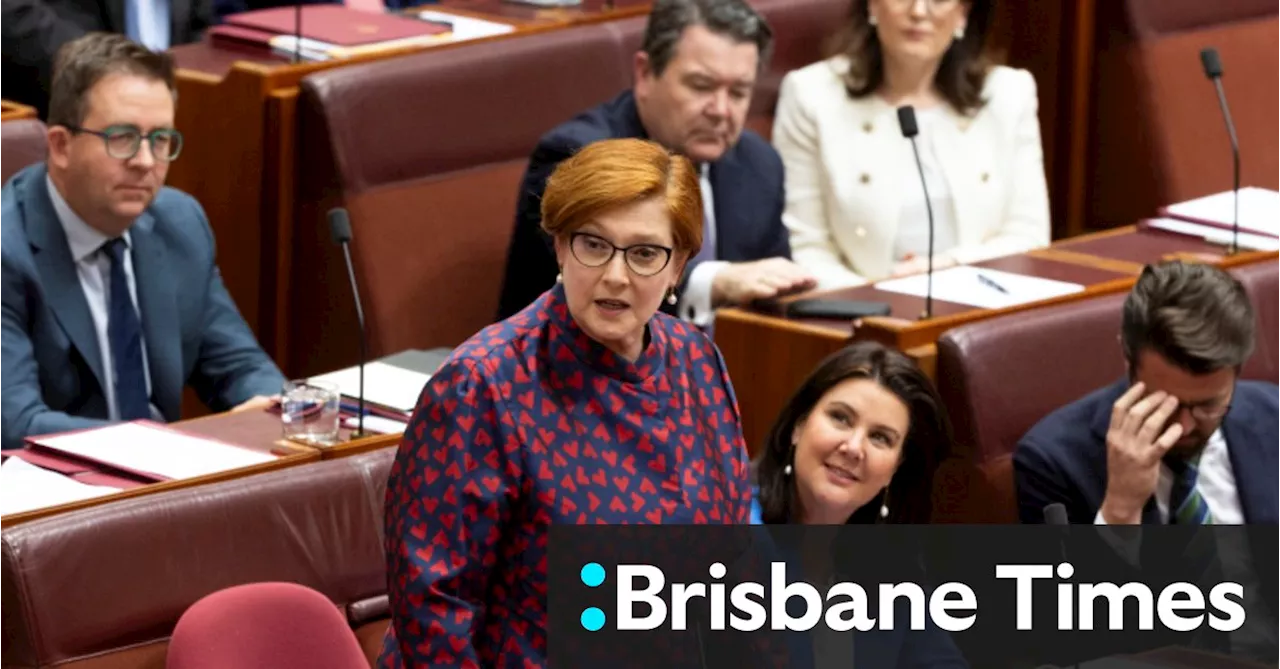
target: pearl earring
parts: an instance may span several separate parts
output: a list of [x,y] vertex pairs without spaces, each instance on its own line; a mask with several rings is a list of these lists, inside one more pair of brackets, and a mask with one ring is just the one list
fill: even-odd
[[878,20],[874,14],[870,14],[868,20],[869,26],[876,27],[878,24]]
[[556,283],[562,283],[562,275],[563,274],[559,273],[556,276],[556,280],[555,278]]
[[965,34],[965,28],[962,26],[958,26],[955,32],[954,36],[956,40],[962,40]]
[[674,306],[678,303],[678,299],[673,288],[669,294],[666,300],[668,304]]
[[880,518],[887,518],[889,511],[888,506],[883,504],[880,508]]
[[793,470],[792,465],[788,464],[784,468],[783,472],[785,477],[786,476],[790,476],[791,475]]

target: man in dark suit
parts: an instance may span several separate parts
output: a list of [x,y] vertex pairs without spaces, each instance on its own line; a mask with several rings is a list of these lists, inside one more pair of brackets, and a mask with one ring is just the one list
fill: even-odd
[[1129,378],[1097,391],[1041,420],[1020,442],[1013,457],[1022,522],[1040,523],[1046,504],[1063,503],[1071,523],[1143,524],[1206,521],[1216,524],[1277,524],[1277,385],[1238,379],[1240,368],[1255,347],[1254,311],[1242,286],[1227,273],[1207,265],[1175,262],[1146,267],[1124,306],[1121,339],[1129,370]]
[[174,128],[173,64],[166,54],[152,52],[116,34],[94,33],[68,44],[60,54],[51,98],[48,160],[17,173],[0,192],[0,221],[3,292],[0,419],[3,448],[19,447],[26,436],[97,426],[109,421],[142,419],[179,420],[184,385],[190,384],[213,410],[258,406],[282,390],[283,375],[259,346],[223,286],[215,261],[212,233],[201,207],[189,196],[163,186],[169,163],[180,153],[182,137]]
[[0,24],[0,48],[3,58],[3,97],[36,107],[42,119],[46,118],[55,56],[61,46],[89,32],[100,31],[120,33],[155,50],[165,50],[171,46],[196,41],[214,20],[214,0],[4,0]]
[[[1228,274],[1210,265],[1171,262],[1145,268],[1124,305],[1120,337],[1130,376],[1050,414],[1024,436],[1014,454],[1015,482],[1021,521],[1041,524],[1048,504],[1062,503],[1071,523],[1106,525],[1277,525],[1279,390],[1275,384],[1240,380],[1239,372],[1255,346],[1255,315],[1242,285]],[[1150,549],[1137,533],[1123,531],[1101,535],[1125,560],[1127,568],[1139,570],[1132,580],[1159,579],[1161,573],[1177,573],[1179,581],[1198,573],[1202,584],[1222,579],[1215,572],[1243,585],[1246,624],[1225,639],[1207,630],[1188,643],[1274,663],[1277,656],[1275,541],[1257,541],[1241,532],[1196,532],[1182,548]]]
[[548,132],[534,150],[521,187],[498,316],[502,320],[523,309],[556,282],[557,268],[554,252],[541,227],[540,201],[547,179],[561,161],[589,143],[609,138],[641,138],[653,140],[693,161],[701,168],[704,206],[704,241],[700,254],[690,259],[674,313],[700,325],[709,325],[717,307],[745,303],[814,287],[816,279],[790,261],[788,234],[781,218],[784,202],[782,161],[774,149],[758,135],[743,129],[756,78],[771,49],[772,35],[764,19],[742,0],[657,0],[651,11],[642,49],[634,56],[635,87]]

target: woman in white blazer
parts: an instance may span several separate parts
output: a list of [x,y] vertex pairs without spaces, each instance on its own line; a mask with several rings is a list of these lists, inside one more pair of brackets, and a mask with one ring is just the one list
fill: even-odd
[[817,276],[823,288],[848,286],[925,271],[928,252],[928,218],[920,176],[909,140],[902,135],[896,111],[899,106],[914,106],[920,130],[916,138],[935,220],[934,268],[974,262],[1048,245],[1050,238],[1049,208],[1039,128],[1035,79],[1026,71],[990,66],[981,55],[991,9],[987,0],[853,0],[850,20],[837,41],[839,55],[789,73],[782,84],[772,139],[784,162],[786,203],[783,219],[789,229],[794,261]]

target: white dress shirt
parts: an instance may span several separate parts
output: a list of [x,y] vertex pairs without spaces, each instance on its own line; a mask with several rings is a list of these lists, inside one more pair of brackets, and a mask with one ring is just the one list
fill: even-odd
[[[102,380],[111,420],[120,420],[115,394],[115,373],[108,329],[109,299],[111,264],[110,255],[101,247],[111,239],[86,223],[72,210],[50,178],[46,177],[49,194],[55,211],[63,228],[81,287],[94,325],[104,376]],[[138,314],[140,328],[142,319],[138,303],[132,260],[132,244],[130,235],[127,231],[123,236],[126,243],[124,271],[134,307]],[[145,339],[140,339],[147,393],[150,397],[151,383],[147,359]],[[161,413],[151,404],[152,417],[160,420]]]
[[[701,263],[693,269],[686,284],[684,295],[678,297],[677,312],[680,317],[691,322],[700,327],[706,327],[713,322],[715,313],[712,301],[712,287],[716,275],[731,263],[726,261],[710,260]],[[704,248],[716,248],[716,224],[713,193],[709,177],[709,165],[703,163],[700,172],[700,185],[703,203],[704,215],[709,223],[702,244]]]

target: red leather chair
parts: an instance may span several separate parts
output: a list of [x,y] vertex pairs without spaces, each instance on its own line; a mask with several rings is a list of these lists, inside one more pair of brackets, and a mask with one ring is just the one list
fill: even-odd
[[232,667],[247,669],[367,669],[368,663],[355,636],[336,606],[317,591],[294,583],[271,582],[241,585],[216,592],[197,601],[179,619],[170,642],[166,669],[221,669]]
[[1276,383],[1280,374],[1277,369],[1280,365],[1280,338],[1278,334],[1280,317],[1280,291],[1278,287],[1280,272],[1280,263],[1272,261],[1247,265],[1231,270],[1231,274],[1242,283],[1254,307],[1257,321],[1255,354],[1246,363],[1241,375],[1247,378]]
[[21,119],[0,124],[0,182],[7,182],[11,176],[27,166],[45,160],[47,153],[47,145],[46,126],[38,119]]
[[938,340],[937,385],[954,425],[956,458],[941,466],[934,492],[934,522],[1018,523],[1011,459],[1019,439],[1045,415],[1124,375],[1125,365],[1119,341],[1121,308],[1127,295],[1122,293],[1008,315],[949,330]]

